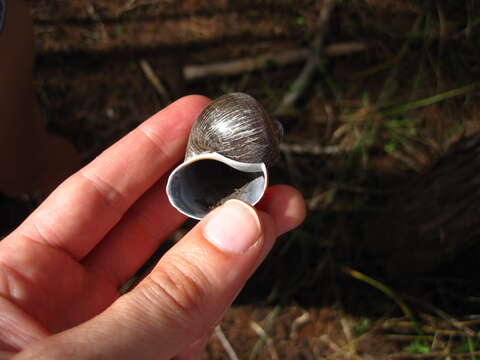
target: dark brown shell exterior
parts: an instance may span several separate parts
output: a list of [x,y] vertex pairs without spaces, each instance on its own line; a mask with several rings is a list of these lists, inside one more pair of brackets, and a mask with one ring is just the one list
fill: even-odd
[[277,159],[279,155],[279,145],[281,134],[280,127],[272,121],[260,103],[248,94],[240,93],[230,93],[213,100],[200,115],[193,126],[190,135],[186,155],[187,159],[195,155],[208,152],[216,152],[228,158],[245,163],[265,163],[267,167],[272,165]]

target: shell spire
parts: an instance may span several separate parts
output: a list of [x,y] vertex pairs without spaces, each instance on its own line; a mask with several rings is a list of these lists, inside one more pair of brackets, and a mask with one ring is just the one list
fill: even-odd
[[221,96],[210,103],[201,114],[193,126],[190,135],[186,155],[187,159],[198,154],[208,152],[216,152],[233,160],[248,163],[265,163],[267,167],[273,165],[278,158],[279,154],[280,131],[279,130],[280,123],[273,122],[261,104],[247,93],[232,93]]

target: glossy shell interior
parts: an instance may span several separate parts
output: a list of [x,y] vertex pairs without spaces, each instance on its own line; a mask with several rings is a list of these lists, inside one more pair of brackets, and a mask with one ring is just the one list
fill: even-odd
[[262,163],[243,163],[229,159],[217,153],[208,153],[194,156],[177,167],[170,175],[167,184],[167,195],[172,205],[185,215],[197,219],[201,219],[213,209],[230,199],[238,199],[254,205],[261,199],[267,187],[268,177],[266,166]]

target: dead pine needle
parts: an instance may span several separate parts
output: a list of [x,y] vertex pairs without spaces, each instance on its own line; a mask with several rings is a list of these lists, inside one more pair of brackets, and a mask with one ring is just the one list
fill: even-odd
[[295,338],[298,334],[299,329],[309,322],[311,321],[311,317],[309,313],[308,312],[304,312],[303,314],[296,318],[293,322],[291,326],[290,333],[290,338]]
[[353,338],[352,328],[349,319],[348,319],[342,314],[340,317],[340,323],[347,342],[346,344],[347,346],[349,355],[357,355],[357,354],[354,337]]
[[162,100],[166,105],[171,103],[171,99],[169,95],[167,90],[158,77],[148,61],[144,59],[139,61],[139,65],[145,76]]
[[231,344],[225,335],[219,324],[215,329],[215,335],[222,345],[230,360],[239,360],[239,359],[236,353]]
[[[270,352],[271,358],[271,359],[275,360],[279,359],[278,355],[273,345],[273,341],[259,324],[253,321],[250,323],[251,327],[257,334],[260,338],[262,342],[262,345],[266,345]],[[254,354],[254,358],[256,358],[261,348],[261,345],[253,350],[258,349],[256,352],[252,351],[252,354]],[[250,359],[253,358],[251,354]]]
[[274,346],[273,341],[268,333],[273,326],[275,320],[281,310],[281,306],[277,306],[268,314],[266,322],[265,329],[260,326],[257,322],[251,321],[250,325],[252,329],[259,337],[252,350],[250,354],[248,359],[252,360],[256,359],[260,352],[262,348],[266,345],[270,352],[271,358],[275,360],[279,358]]

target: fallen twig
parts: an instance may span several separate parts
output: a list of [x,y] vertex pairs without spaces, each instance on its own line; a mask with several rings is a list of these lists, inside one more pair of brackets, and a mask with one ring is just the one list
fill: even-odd
[[184,76],[186,81],[198,80],[196,79],[212,76],[222,76],[235,75],[263,68],[267,66],[272,62],[279,65],[286,65],[303,60],[308,57],[311,50],[304,48],[285,51],[280,53],[270,53],[258,56],[223,62],[201,65],[187,65],[184,69]]
[[441,358],[447,357],[454,358],[466,358],[480,355],[480,351],[474,351],[476,352],[461,353],[439,352],[431,352],[426,354],[422,354],[402,353],[389,355],[387,359],[418,359]]
[[[183,70],[184,77],[186,81],[192,81],[211,76],[227,76],[236,75],[264,68],[268,66],[272,62],[279,66],[283,66],[295,63],[306,59],[311,55],[311,50],[306,48],[299,48],[276,53],[269,53],[257,56],[222,62],[218,62],[209,64],[195,65],[186,65]],[[345,55],[363,51],[367,49],[367,44],[360,42],[346,42],[331,45],[325,48],[325,55],[332,57]]]
[[300,96],[312,77],[320,60],[320,53],[322,49],[326,32],[331,14],[336,4],[337,0],[325,0],[318,19],[317,32],[312,43],[312,51],[304,67],[299,75],[292,85],[290,90],[283,98],[275,113],[277,116],[285,114],[292,106]]
[[101,33],[102,34],[103,40],[109,40],[109,38],[110,38],[106,29],[106,27],[101,18],[98,14],[94,5],[90,2],[86,6],[87,11],[94,21],[95,21],[99,24]]
[[312,143],[306,143],[302,144],[298,143],[280,143],[280,150],[285,153],[301,154],[310,155],[332,155],[337,154],[342,152],[341,148],[335,145],[320,146],[320,144]]

